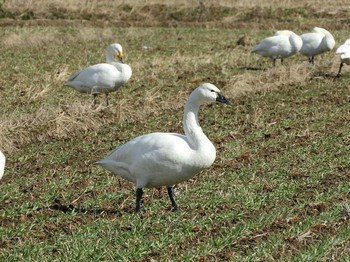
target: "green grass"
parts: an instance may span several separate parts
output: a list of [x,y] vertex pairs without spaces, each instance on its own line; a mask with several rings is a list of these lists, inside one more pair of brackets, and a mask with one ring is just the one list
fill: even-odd
[[[0,144],[7,157],[6,173],[0,184],[0,261],[78,261],[152,261],[208,261],[306,261],[346,260],[349,255],[350,223],[341,213],[342,205],[348,202],[350,186],[349,68],[345,67],[342,78],[333,80],[339,62],[334,53],[326,54],[317,59],[317,65],[312,69],[300,55],[287,59],[287,67],[271,68],[270,61],[249,53],[250,46],[235,46],[239,36],[248,35],[253,44],[271,33],[245,28],[233,30],[218,28],[103,28],[77,26],[21,27],[0,27],[2,51],[0,55],[0,95],[2,121],[12,127],[2,129],[5,140]],[[158,131],[182,132],[182,107],[189,92],[202,82],[212,82],[233,100],[234,106],[212,105],[204,107],[200,113],[200,124],[217,149],[217,158],[213,166],[189,181],[176,186],[176,196],[180,212],[171,212],[165,188],[145,190],[143,217],[134,214],[134,186],[92,164],[115,147],[141,134]],[[110,97],[113,107],[90,109],[91,98],[63,86],[64,80],[75,70],[104,60],[104,46],[117,41],[125,47],[126,61],[134,68],[131,81]],[[345,39],[346,31],[334,31],[338,39]],[[267,69],[254,71],[242,69],[249,66]],[[13,42],[13,32],[21,37]],[[300,78],[298,71],[304,73],[306,78]],[[29,45],[22,45],[29,36]]]

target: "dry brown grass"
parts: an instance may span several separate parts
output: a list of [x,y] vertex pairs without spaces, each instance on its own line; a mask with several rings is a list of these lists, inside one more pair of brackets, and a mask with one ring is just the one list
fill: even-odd
[[109,12],[116,9],[122,5],[129,5],[132,7],[137,7],[151,5],[161,5],[181,7],[195,7],[200,5],[211,6],[221,6],[245,8],[249,8],[258,6],[262,7],[277,8],[291,8],[303,6],[307,4],[311,6],[319,7],[320,9],[329,10],[329,8],[348,8],[348,1],[344,0],[337,0],[333,1],[321,0],[314,3],[306,3],[305,0],[280,0],[282,1],[274,0],[270,1],[266,0],[203,0],[172,0],[168,1],[158,0],[129,0],[123,1],[119,0],[115,1],[109,0],[89,0],[91,1],[81,0],[72,1],[64,0],[36,0],[32,1],[14,0],[6,0],[3,7],[9,10],[38,10],[43,11],[49,8],[62,8],[68,10],[79,11],[83,10],[94,11],[99,11],[103,10]]
[[64,1],[57,0],[47,1],[43,0],[35,1],[28,1],[10,0],[3,4],[3,17],[8,18],[0,21],[4,25],[13,24],[24,25],[46,25],[51,24],[58,25],[79,23],[90,24],[100,27],[107,27],[112,25],[123,26],[197,26],[239,28],[243,27],[258,28],[271,28],[276,26],[276,22],[280,24],[280,28],[291,29],[291,21],[300,28],[311,28],[316,25],[328,28],[347,28],[347,14],[350,9],[348,2],[343,0],[329,1],[324,0],[311,3],[302,0],[292,1],[286,0],[280,1],[254,0],[246,1],[241,0],[233,1],[224,0],[220,1],[209,0],[199,1],[163,1],[159,0],[145,1],[136,0],[122,1],[99,0],[85,1]]

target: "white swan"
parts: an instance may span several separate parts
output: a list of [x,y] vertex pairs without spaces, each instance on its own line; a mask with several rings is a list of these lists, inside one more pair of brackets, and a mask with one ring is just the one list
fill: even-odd
[[[130,66],[123,63],[123,52],[122,47],[119,43],[114,43],[107,47],[106,52],[106,63],[102,63],[93,65],[85,69],[78,71],[71,75],[66,83],[66,85],[74,88],[80,92],[87,93],[91,93],[94,97],[94,103],[97,94],[101,93],[105,93],[106,97],[106,102],[108,106],[108,93],[115,91],[122,85],[126,83],[132,75],[132,71]],[[120,61],[119,62],[114,59],[114,55],[118,57]]]
[[287,30],[280,30],[275,33],[275,35],[266,38],[261,41],[258,45],[254,46],[251,52],[256,53],[265,57],[270,57],[273,61],[273,66],[275,66],[276,59],[281,59],[281,63],[283,63],[284,58],[291,56],[299,51],[302,45],[302,39],[298,35],[291,31]]
[[303,44],[300,50],[301,54],[308,57],[308,62],[314,64],[314,57],[327,51],[329,51],[333,49],[335,45],[335,41],[334,38],[330,32],[329,32],[325,29],[319,27],[315,27],[311,32],[303,34],[300,36],[303,40]]
[[337,48],[336,52],[340,57],[341,62],[340,65],[337,76],[340,76],[341,70],[343,66],[344,63],[348,65],[350,65],[350,39],[347,39],[342,45]]
[[5,167],[5,161],[6,159],[3,153],[0,151],[0,180],[3,176]]
[[137,137],[113,151],[104,158],[96,163],[112,172],[136,184],[136,206],[135,211],[139,213],[141,206],[141,200],[144,187],[148,188],[153,187],[166,186],[173,210],[178,209],[173,194],[173,185],[189,179],[205,168],[209,168],[215,160],[216,154],[215,148],[211,142],[202,131],[198,121],[198,111],[200,106],[205,103],[217,101],[223,103],[229,104],[230,102],[225,98],[217,87],[213,84],[205,83],[196,88],[191,94],[188,99],[184,109],[183,123],[185,135],[174,133],[152,133]]

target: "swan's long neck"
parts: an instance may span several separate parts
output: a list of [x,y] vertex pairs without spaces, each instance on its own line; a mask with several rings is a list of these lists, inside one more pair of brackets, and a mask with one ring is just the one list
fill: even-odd
[[210,146],[214,147],[210,141],[204,133],[202,129],[199,124],[198,117],[198,113],[200,105],[194,101],[190,97],[185,106],[183,120],[184,130],[185,134],[188,139],[191,146],[194,150],[205,150],[206,147]]
[[332,34],[327,31],[325,33],[326,37],[326,41],[328,49],[328,51],[332,50],[335,45],[335,41],[333,36],[332,35]]
[[106,54],[106,62],[115,66],[121,73],[120,78],[121,76],[120,82],[122,83],[126,83],[130,78],[132,74],[132,70],[130,66],[121,62],[117,61],[109,51],[107,49]]
[[112,63],[117,62],[114,58],[110,51],[109,50],[108,48],[106,51],[106,62],[108,63]]
[[298,52],[301,48],[303,43],[301,38],[297,35],[295,34],[291,34],[289,38],[292,45],[293,52]]

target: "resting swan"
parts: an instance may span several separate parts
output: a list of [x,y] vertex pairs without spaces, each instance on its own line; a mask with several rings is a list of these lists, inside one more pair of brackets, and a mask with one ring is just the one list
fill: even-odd
[[143,188],[148,188],[166,186],[173,210],[177,210],[177,205],[174,198],[173,191],[173,186],[178,183],[182,182],[191,178],[202,170],[211,166],[215,159],[216,155],[216,151],[214,146],[204,133],[201,128],[198,121],[198,115],[199,107],[203,104],[217,101],[223,103],[230,104],[217,87],[213,84],[205,83],[196,88],[190,95],[184,108],[183,125],[185,135],[174,133],[151,133],[137,137],[114,150],[101,160],[97,162],[97,164],[114,173],[136,184],[136,205],[135,212],[140,212],[141,208],[141,200],[143,192]]
[[340,76],[341,70],[343,66],[344,63],[348,65],[350,65],[350,39],[347,39],[344,44],[343,44],[337,48],[336,52],[340,57],[341,62],[340,65],[337,76]]
[[[94,97],[94,104],[97,94],[101,93],[105,93],[106,99],[106,103],[108,106],[108,94],[117,90],[117,89],[128,81],[132,74],[131,66],[123,63],[123,52],[122,47],[119,43],[114,43],[107,47],[106,52],[106,63],[102,63],[93,65],[85,69],[78,71],[71,75],[66,83],[66,85],[74,88],[80,92],[85,93],[91,93]],[[114,60],[114,56],[118,56],[119,61]]]
[[0,180],[3,176],[5,167],[5,158],[4,154],[0,151]]
[[319,27],[315,27],[311,32],[303,34],[300,36],[303,40],[303,44],[300,50],[301,54],[308,57],[308,62],[314,64],[314,57],[327,51],[329,51],[333,49],[335,45],[335,41],[331,33],[329,32],[325,29]]
[[259,54],[262,56],[271,58],[273,62],[274,67],[276,59],[281,59],[282,65],[284,58],[291,56],[299,51],[302,45],[302,41],[300,37],[292,31],[286,30],[280,30],[275,33],[275,35],[266,38],[261,41],[258,45],[254,46],[251,52]]

